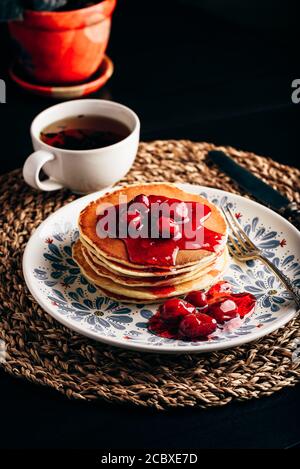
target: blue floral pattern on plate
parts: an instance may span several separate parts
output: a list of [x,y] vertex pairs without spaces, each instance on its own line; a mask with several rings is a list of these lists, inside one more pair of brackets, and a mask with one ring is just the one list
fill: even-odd
[[[164,351],[185,350],[210,350],[214,347],[222,349],[222,344],[229,346],[232,341],[239,338],[246,342],[264,334],[258,334],[258,329],[269,331],[268,325],[275,323],[286,314],[291,318],[295,311],[291,296],[268,269],[258,262],[243,264],[231,259],[225,278],[232,283],[236,291],[248,291],[256,296],[258,303],[254,314],[240,322],[236,328],[232,329],[226,327],[217,331],[209,341],[193,342],[161,338],[148,332],[147,322],[157,309],[157,305],[123,304],[103,296],[96,287],[87,281],[72,258],[72,245],[79,236],[74,219],[65,222],[55,223],[48,226],[46,236],[40,236],[43,247],[39,265],[34,265],[33,274],[50,309],[55,310],[55,315],[75,329],[93,337],[98,336],[100,340],[113,342],[121,346],[161,351],[164,347]],[[248,214],[242,211],[237,196],[208,188],[204,192],[198,189],[198,193],[209,199],[218,206],[229,203],[237,218],[248,234],[273,262],[286,272],[296,285],[300,285],[300,265],[295,253],[291,253],[282,231],[276,231],[275,227],[267,226],[259,215],[251,216],[253,209]],[[196,191],[197,186],[193,186],[193,191]]]

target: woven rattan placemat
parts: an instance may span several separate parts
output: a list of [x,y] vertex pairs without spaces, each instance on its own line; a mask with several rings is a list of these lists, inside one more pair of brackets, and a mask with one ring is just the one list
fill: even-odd
[[[102,345],[72,332],[54,320],[40,308],[30,295],[24,281],[21,268],[22,255],[27,241],[32,232],[49,214],[76,197],[69,192],[37,193],[23,183],[20,169],[0,177],[0,202],[1,206],[0,225],[0,338],[5,343],[7,355],[1,366],[12,375],[25,378],[35,383],[50,386],[72,398],[89,400],[95,399],[160,408],[191,406],[222,406],[235,399],[244,400],[269,395],[285,387],[295,385],[300,379],[300,363],[292,361],[293,346],[296,338],[300,336],[300,319],[293,320],[284,328],[256,342],[227,351],[205,355],[192,355],[172,356],[137,353]],[[205,161],[207,151],[214,148],[211,144],[186,141],[157,141],[141,144],[136,162],[125,182],[164,181],[197,183],[235,192],[239,192],[236,185],[216,168]],[[238,161],[293,200],[300,202],[299,187],[300,171],[251,153],[238,151],[232,148],[224,149]]]

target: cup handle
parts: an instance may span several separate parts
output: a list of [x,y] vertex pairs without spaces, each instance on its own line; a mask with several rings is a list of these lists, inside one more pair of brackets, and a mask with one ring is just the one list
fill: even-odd
[[49,152],[42,150],[40,150],[33,153],[27,158],[23,167],[23,177],[27,184],[36,189],[44,191],[52,191],[60,189],[64,187],[63,185],[54,180],[50,178],[43,181],[39,180],[39,174],[44,164],[55,159],[55,155]]

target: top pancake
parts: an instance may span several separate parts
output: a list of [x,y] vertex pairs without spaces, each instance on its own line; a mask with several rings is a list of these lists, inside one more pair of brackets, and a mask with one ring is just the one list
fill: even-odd
[[[140,184],[128,186],[104,195],[95,201],[90,203],[80,214],[79,219],[80,236],[93,247],[101,256],[129,266],[136,266],[129,259],[125,243],[121,239],[101,238],[96,234],[97,214],[97,208],[102,204],[107,204],[119,205],[119,197],[126,195],[128,202],[139,194],[163,196],[178,199],[182,201],[198,202],[206,205],[211,208],[211,213],[207,220],[204,221],[204,226],[224,236],[223,244],[218,246],[219,252],[224,249],[227,239],[227,227],[224,217],[214,204],[199,195],[188,193],[178,188],[174,184],[158,183],[152,183],[148,184]],[[193,264],[201,261],[208,257],[215,257],[217,253],[213,253],[204,249],[196,250],[180,250],[177,255],[175,266],[181,266]]]

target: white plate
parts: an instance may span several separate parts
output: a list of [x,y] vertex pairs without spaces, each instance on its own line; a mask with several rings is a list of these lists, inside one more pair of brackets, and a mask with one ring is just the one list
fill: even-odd
[[[238,263],[232,259],[225,277],[233,284],[237,291],[249,291],[257,297],[258,303],[255,313],[244,320],[239,329],[217,333],[212,340],[193,342],[165,339],[149,333],[147,329],[147,321],[157,309],[157,305],[129,305],[120,303],[103,296],[81,276],[78,268],[72,259],[71,246],[78,236],[77,223],[79,212],[91,201],[99,197],[103,192],[98,192],[81,198],[61,208],[46,219],[32,235],[25,250],[23,261],[23,271],[28,288],[43,309],[61,323],[77,332],[96,340],[115,346],[143,351],[164,353],[208,352],[237,346],[252,341],[272,332],[284,325],[293,318],[296,312],[296,307],[290,296],[272,273],[259,262]],[[243,197],[223,191],[189,184],[178,185],[188,192],[200,194],[219,206],[229,202],[240,223],[253,240],[264,252],[296,285],[300,286],[300,268],[299,259],[300,233],[287,221],[266,207]]]

